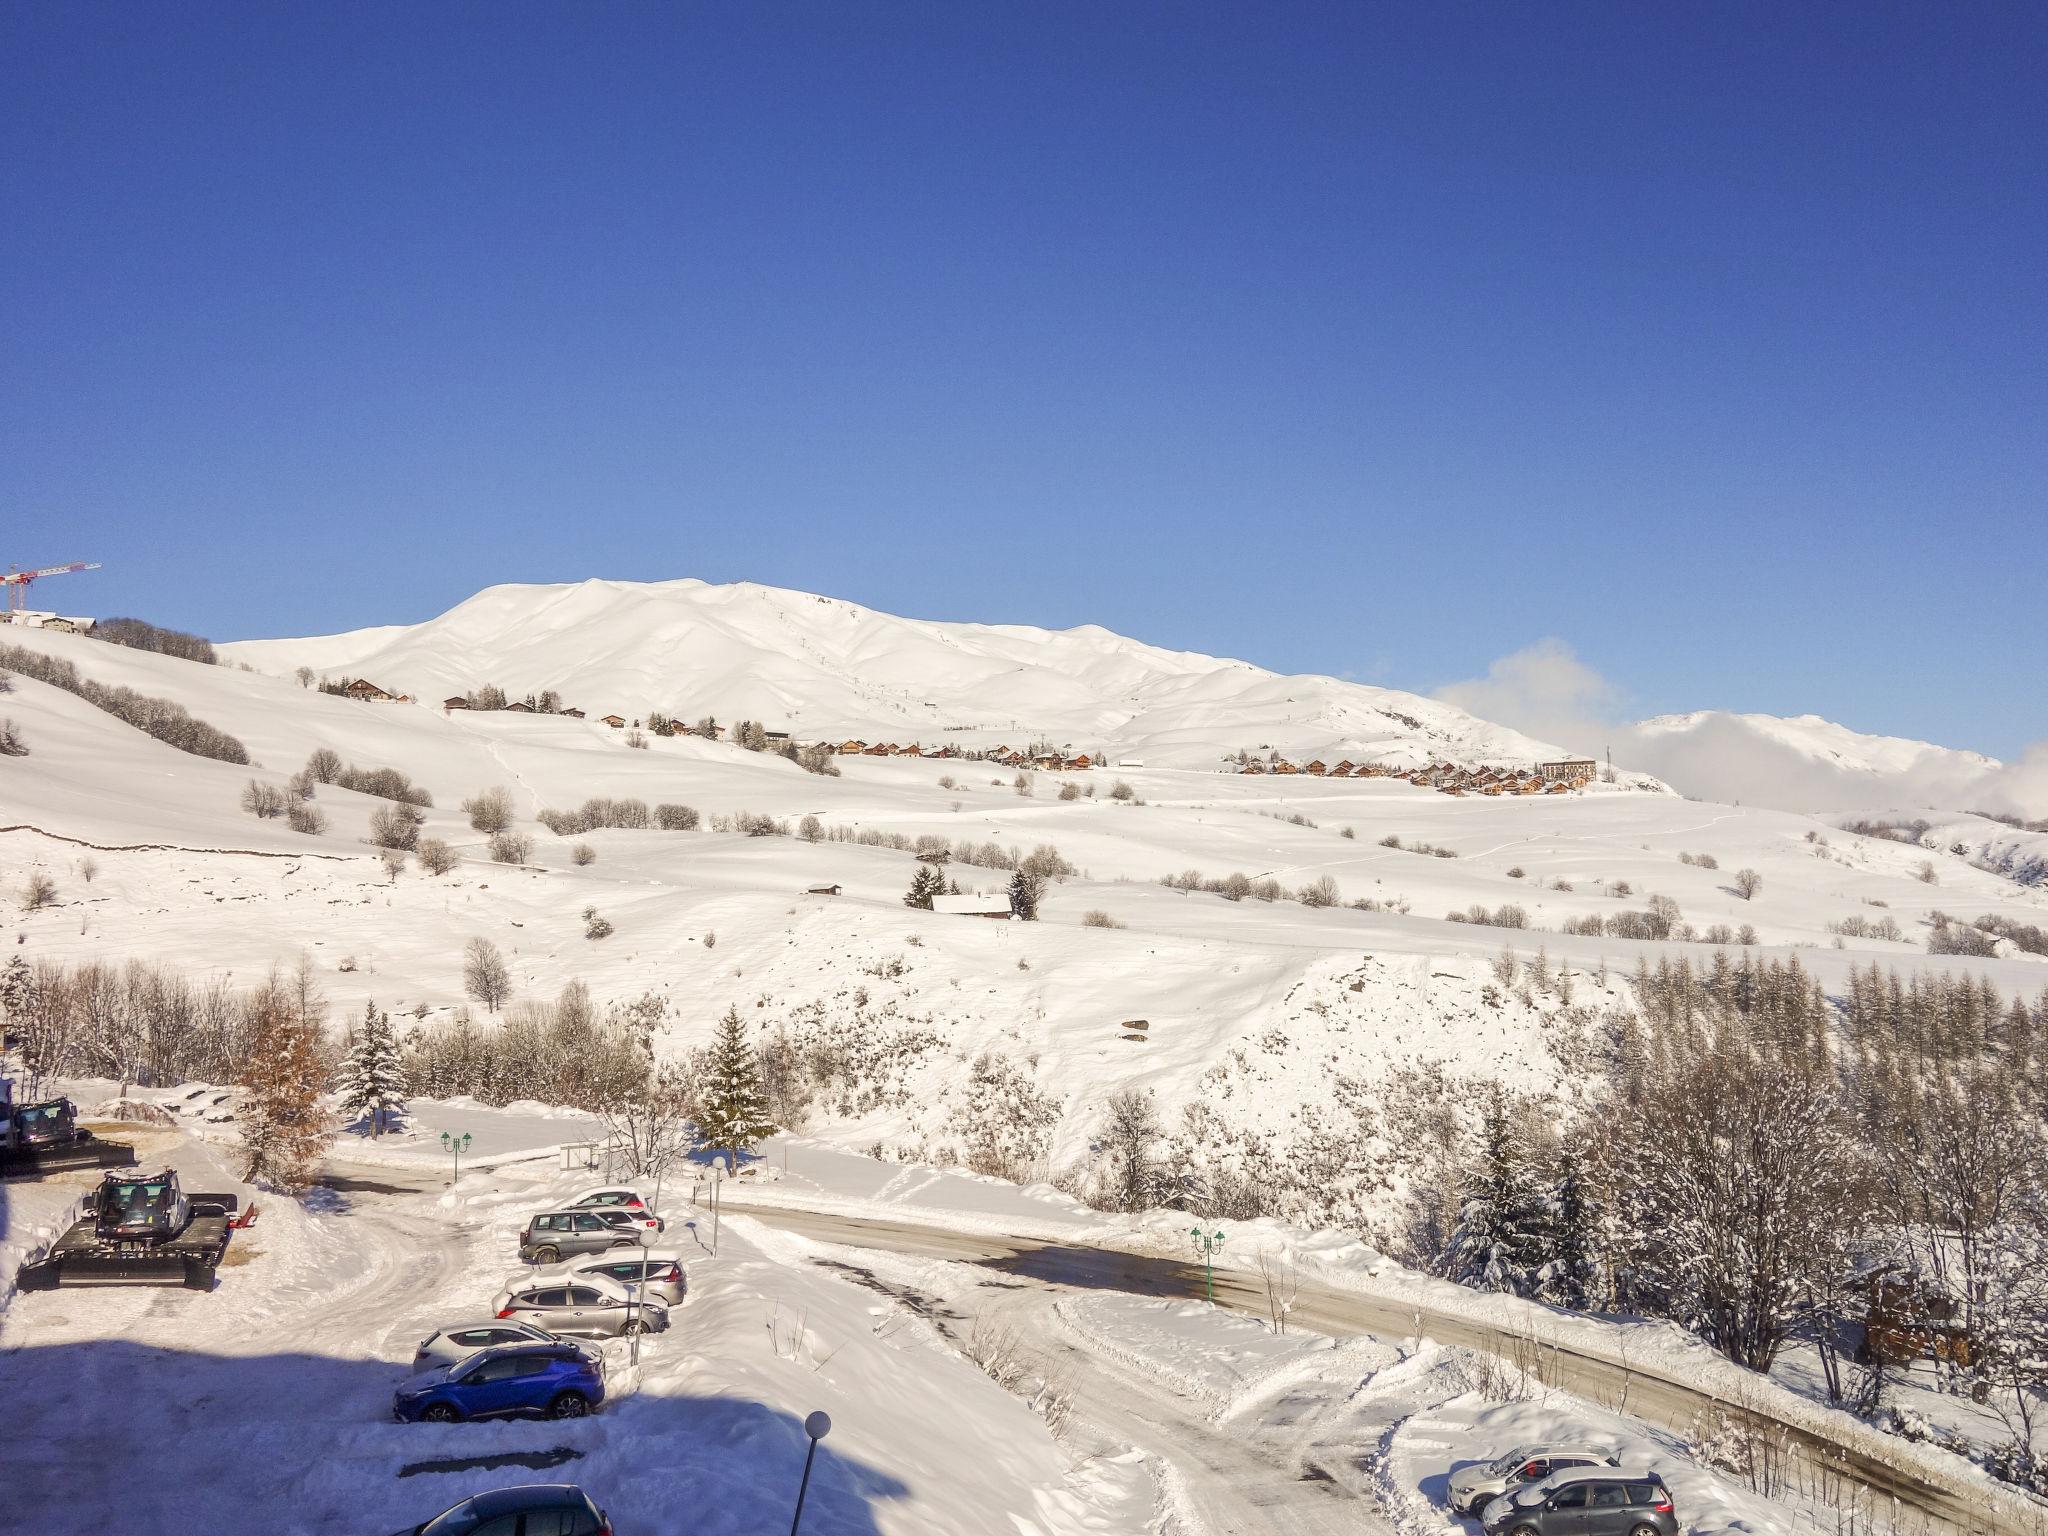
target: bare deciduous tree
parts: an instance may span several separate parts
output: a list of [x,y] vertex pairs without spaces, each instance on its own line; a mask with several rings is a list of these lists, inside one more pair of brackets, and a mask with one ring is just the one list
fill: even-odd
[[1752,900],[1761,889],[1763,883],[1761,875],[1753,869],[1745,867],[1737,871],[1733,878],[1733,889],[1738,896],[1745,900]]
[[444,840],[436,838],[424,838],[419,841],[417,852],[421,866],[431,875],[439,876],[454,868],[458,860],[450,845]]
[[502,787],[492,787],[462,802],[462,808],[468,816],[471,827],[480,833],[491,834],[506,830],[512,825],[513,809],[510,793]]
[[510,969],[497,947],[484,937],[471,939],[465,949],[464,982],[466,994],[494,1012],[510,998],[514,989]]

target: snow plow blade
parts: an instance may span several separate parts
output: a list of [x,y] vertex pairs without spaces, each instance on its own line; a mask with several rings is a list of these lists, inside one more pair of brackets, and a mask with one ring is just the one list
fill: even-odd
[[20,1267],[16,1286],[23,1291],[51,1290],[61,1287],[104,1286],[181,1287],[210,1292],[215,1286],[218,1257],[195,1253],[146,1253],[129,1255],[76,1251]]
[[136,1166],[137,1158],[134,1148],[127,1144],[91,1138],[68,1146],[26,1147],[0,1151],[0,1177],[40,1177],[49,1173],[88,1168],[115,1168]]

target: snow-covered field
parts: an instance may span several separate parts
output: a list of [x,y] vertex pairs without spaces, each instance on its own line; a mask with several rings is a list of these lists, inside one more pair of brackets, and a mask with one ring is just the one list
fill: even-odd
[[[588,583],[572,589],[494,589],[428,627],[229,649],[259,672],[191,664],[58,634],[0,629],[0,640],[71,660],[91,679],[172,699],[248,745],[248,768],[178,753],[64,691],[21,677],[1,703],[30,752],[0,759],[0,890],[50,876],[55,904],[8,914],[9,951],[34,961],[145,960],[241,988],[306,955],[337,1022],[375,1005],[431,1031],[464,1006],[463,945],[485,937],[507,955],[518,998],[546,999],[581,981],[601,1006],[655,992],[669,1005],[658,1053],[702,1046],[721,1013],[838,1042],[858,1061],[857,1087],[770,1155],[754,1200],[857,1213],[888,1209],[959,1229],[1099,1239],[1102,1219],[1064,1196],[938,1166],[956,1152],[973,1062],[1000,1054],[1056,1109],[1041,1175],[1084,1156],[1116,1089],[1149,1088],[1170,1122],[1192,1102],[1279,1146],[1357,1085],[1417,1067],[1571,1089],[1575,1030],[1614,1001],[1640,961],[1731,949],[1448,923],[1446,913],[1514,903],[1542,930],[1670,897],[1696,931],[1751,926],[1761,954],[1792,954],[1832,992],[1860,965],[1983,975],[2009,996],[2048,986],[2048,962],[2005,943],[1988,959],[1927,955],[1931,912],[2048,927],[2048,887],[2012,877],[2038,835],[1949,814],[1926,847],[1852,834],[1832,820],[1616,786],[1539,799],[1451,797],[1396,781],[1236,776],[1218,771],[1230,751],[1526,762],[1554,751],[1427,700],[1148,650],[1096,631],[978,636],[765,590]],[[560,1475],[597,1490],[624,1530],[772,1530],[793,1495],[808,1410],[835,1417],[806,1531],[1088,1531],[1238,1529],[1226,1487],[1141,1424],[1146,1392],[1173,1400],[1190,1433],[1243,1442],[1262,1465],[1321,1467],[1305,1484],[1345,1521],[1440,1530],[1446,1470],[1520,1438],[1577,1428],[1666,1470],[1689,1530],[1784,1529],[1818,1514],[1699,1468],[1676,1435],[1589,1400],[1489,1401],[1466,1354],[1418,1339],[1320,1340],[1181,1305],[1105,1295],[1036,1299],[1025,1321],[1041,1354],[1115,1361],[1094,1439],[1066,1435],[962,1357],[963,1333],[829,1267],[806,1241],[738,1217],[692,1268],[692,1300],[609,1409],[585,1424],[439,1428],[389,1423],[388,1391],[418,1336],[484,1303],[509,1268],[516,1219],[567,1180],[553,1148],[594,1134],[590,1118],[540,1106],[429,1102],[400,1137],[343,1149],[357,1188],[305,1206],[270,1199],[214,1294],[84,1290],[11,1298],[0,1320],[10,1398],[37,1405],[23,1432],[0,1439],[0,1480],[59,1530],[392,1529],[510,1476],[502,1468],[402,1471],[443,1457],[570,1449]],[[839,830],[1057,849],[1079,872],[1052,885],[1034,925],[906,909],[915,859],[893,848],[708,829],[742,811]],[[635,748],[596,715],[756,718],[799,735],[1022,746],[1038,735],[1147,766],[1032,775],[1029,795],[984,761],[844,757],[838,778],[694,737]],[[247,780],[280,786],[317,748],[404,773],[434,795],[423,829],[462,856],[449,874],[386,873],[365,838],[376,799],[323,787],[324,832],[306,836],[238,809]],[[301,663],[438,698],[483,683],[564,690],[588,721],[334,698],[282,676]],[[558,839],[530,819],[596,795],[692,805],[705,831],[604,830]],[[1225,898],[1159,884],[1187,869],[1304,886],[1324,876],[1371,910]],[[460,801],[502,785],[535,844],[526,864],[492,863]],[[5,1189],[9,1264],[84,1186],[77,1177]],[[1002,1299],[902,1256],[871,1263],[875,1283]],[[149,1131],[197,1184],[227,1189],[224,1147]],[[1571,977],[1560,989],[1501,992],[1493,970],[1504,947]],[[459,1191],[443,1194],[442,1129],[475,1137]],[[1899,940],[1837,935],[1856,916],[1895,921]],[[1002,890],[1006,872],[953,864],[967,890]],[[585,938],[593,906],[614,931]]]

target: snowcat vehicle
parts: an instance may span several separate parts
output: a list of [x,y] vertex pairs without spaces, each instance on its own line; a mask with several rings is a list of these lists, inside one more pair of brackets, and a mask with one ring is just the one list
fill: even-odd
[[22,1266],[16,1280],[24,1292],[73,1285],[165,1285],[211,1290],[240,1205],[238,1194],[185,1193],[175,1170],[166,1171],[144,1175],[108,1172],[89,1200],[89,1211],[58,1239],[42,1259]]
[[133,1166],[137,1161],[133,1147],[100,1139],[91,1131],[78,1126],[75,1105],[65,1097],[20,1106],[13,1103],[11,1082],[0,1078],[0,1177],[37,1177],[47,1173],[80,1168]]

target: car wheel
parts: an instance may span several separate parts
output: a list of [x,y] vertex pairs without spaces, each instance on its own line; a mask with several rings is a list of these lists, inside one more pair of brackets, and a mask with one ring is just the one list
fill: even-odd
[[421,1417],[427,1422],[445,1424],[459,1422],[460,1415],[454,1407],[445,1403],[430,1404],[424,1411]]
[[561,1259],[559,1249],[553,1246],[546,1246],[535,1250],[535,1264],[543,1266],[553,1265]]
[[1631,1536],[1660,1536],[1657,1528],[1651,1524],[1643,1523],[1634,1527]]
[[644,1334],[648,1331],[648,1324],[644,1319],[634,1318],[626,1323],[622,1329],[622,1336],[628,1338]]
[[610,1246],[613,1250],[634,1248],[638,1246],[637,1242],[629,1238],[621,1238],[612,1242]]
[[1514,1528],[1509,1536],[1541,1536],[1536,1527],[1524,1525]]
[[550,1404],[549,1417],[556,1419],[572,1419],[587,1416],[590,1411],[589,1401],[582,1393],[570,1391],[561,1394]]

